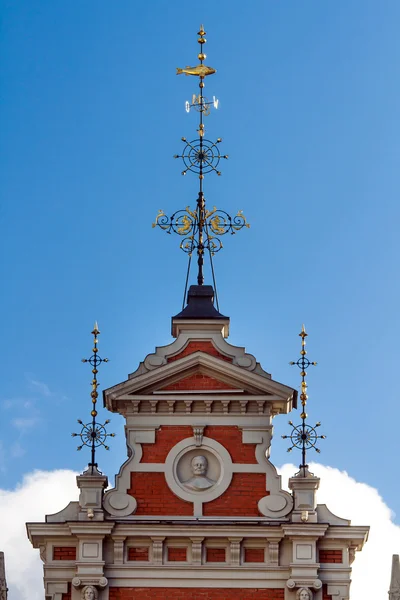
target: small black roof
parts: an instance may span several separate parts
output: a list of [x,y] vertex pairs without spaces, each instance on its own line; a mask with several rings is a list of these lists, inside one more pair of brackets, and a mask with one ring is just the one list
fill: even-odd
[[187,305],[180,313],[173,317],[173,320],[178,319],[229,319],[220,313],[215,307],[213,303],[214,299],[214,291],[212,285],[192,285],[189,289],[187,299]]

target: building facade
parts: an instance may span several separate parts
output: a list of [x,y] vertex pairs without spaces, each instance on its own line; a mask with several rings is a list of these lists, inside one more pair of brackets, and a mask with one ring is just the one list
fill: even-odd
[[275,381],[246,349],[228,344],[229,320],[214,308],[212,286],[190,287],[186,308],[172,319],[173,343],[155,349],[127,379],[104,392],[104,403],[107,409],[124,416],[128,457],[116,477],[114,488],[107,490],[107,477],[93,468],[76,477],[80,493],[79,502],[72,502],[58,514],[48,515],[43,523],[28,523],[29,540],[39,551],[44,564],[45,600],[131,600],[135,599],[266,600],[346,600],[350,598],[351,564],[367,540],[368,527],[352,526],[348,520],[333,515],[327,506],[317,504],[318,477],[303,468],[289,480],[290,493],[282,489],[281,479],[269,458],[273,430],[272,421],[275,416],[290,413],[297,405],[297,391]]

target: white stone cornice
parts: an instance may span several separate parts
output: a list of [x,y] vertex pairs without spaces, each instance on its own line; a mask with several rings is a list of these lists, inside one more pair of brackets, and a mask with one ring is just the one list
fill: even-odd
[[[206,537],[227,537],[258,538],[279,541],[283,539],[284,533],[281,526],[243,525],[228,525],[202,524],[198,527],[200,519],[193,519],[193,523],[180,524],[176,522],[174,524],[150,523],[149,522],[141,524],[140,522],[131,523],[127,522],[121,523],[117,523],[113,531],[113,536],[122,536],[127,537],[134,536],[139,537],[144,536],[173,537],[185,537],[192,538],[197,536]],[[219,516],[215,523],[221,523]]]
[[27,523],[26,525],[28,537],[34,548],[38,548],[45,538],[46,540],[51,537],[58,538],[63,536],[66,537],[70,537],[70,530],[67,524],[62,523],[58,524],[50,523]]
[[329,525],[325,524],[307,523],[301,523],[297,524],[293,523],[294,524],[283,524],[282,527],[286,537],[289,537],[290,539],[307,537],[310,538],[316,538],[323,537],[328,529]]
[[370,527],[368,526],[329,526],[325,538],[326,540],[332,539],[341,540],[341,541],[345,540],[348,546],[355,547],[358,551],[362,550],[362,549],[368,538]]
[[153,370],[121,383],[104,391],[105,406],[112,411],[118,411],[118,399],[126,394],[135,395],[145,389],[149,390],[156,389],[160,384],[165,386],[167,381],[176,377],[182,378],[191,369],[200,367],[204,368],[206,373],[221,378],[226,378],[227,382],[238,385],[239,389],[243,384],[253,393],[261,395],[277,395],[281,402],[288,403],[292,401],[294,393],[293,389],[278,382],[214,357],[203,352],[198,351],[184,357],[178,361],[174,361],[165,365],[161,368]]
[[88,522],[70,523],[69,522],[68,526],[70,533],[77,536],[103,536],[110,535],[114,528],[114,523],[110,522]]

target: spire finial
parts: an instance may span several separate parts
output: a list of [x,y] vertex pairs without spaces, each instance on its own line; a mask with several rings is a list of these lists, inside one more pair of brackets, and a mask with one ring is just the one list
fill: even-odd
[[92,367],[92,373],[93,375],[91,383],[92,391],[91,390],[92,408],[91,413],[92,421],[85,424],[78,418],[78,422],[82,427],[80,433],[71,433],[73,437],[79,436],[83,444],[77,447],[78,452],[85,446],[91,447],[91,461],[89,465],[92,475],[97,467],[95,460],[96,447],[103,446],[107,451],[110,448],[105,444],[107,437],[115,437],[115,433],[109,434],[106,430],[106,425],[111,421],[107,420],[102,425],[96,421],[97,413],[96,407],[98,395],[98,387],[99,383],[97,379],[98,368],[103,362],[106,363],[110,360],[107,358],[102,359],[98,353],[98,336],[101,334],[96,320],[92,332],[94,337],[92,350],[93,354],[89,359],[82,359],[82,363],[89,363]]
[[213,96],[212,102],[203,95],[206,77],[215,73],[215,69],[204,64],[206,57],[204,51],[205,37],[206,33],[202,24],[198,33],[199,37],[200,51],[198,55],[199,65],[177,68],[177,74],[184,74],[199,77],[199,94],[193,94],[191,101],[186,101],[185,107],[188,114],[192,109],[199,114],[199,121],[197,130],[198,138],[189,142],[185,136],[181,138],[185,145],[181,155],[177,154],[173,158],[179,158],[183,161],[184,167],[182,175],[192,172],[198,176],[199,188],[196,208],[191,210],[189,206],[182,210],[178,210],[169,217],[160,209],[153,226],[158,226],[169,234],[173,232],[184,237],[179,247],[190,256],[184,297],[185,299],[193,251],[197,251],[198,274],[197,279],[198,285],[204,285],[204,276],[203,269],[205,252],[209,253],[217,306],[218,304],[213,265],[213,255],[223,248],[219,237],[228,233],[233,234],[245,227],[250,227],[241,210],[232,218],[227,212],[219,210],[215,207],[211,210],[207,210],[203,187],[205,175],[213,172],[220,176],[219,166],[221,159],[228,159],[228,155],[221,155],[219,148],[221,137],[214,142],[205,138],[205,127],[204,118],[210,114],[211,107],[218,108],[218,100]]
[[302,463],[299,468],[305,477],[308,466],[306,463],[306,456],[307,450],[313,448],[320,454],[320,450],[316,447],[317,439],[326,439],[326,435],[318,435],[316,429],[322,424],[318,422],[313,428],[306,421],[307,417],[306,408],[308,397],[307,393],[306,370],[309,366],[316,366],[317,362],[312,362],[307,358],[306,343],[305,339],[308,335],[303,323],[299,336],[302,338],[301,345],[300,358],[295,362],[293,361],[288,364],[293,365],[297,365],[301,370],[301,392],[300,396],[302,407],[302,413],[299,415],[303,422],[299,425],[294,425],[292,421],[289,421],[289,424],[292,428],[290,435],[282,435],[283,439],[290,439],[292,446],[287,450],[290,452],[295,448],[302,449]]

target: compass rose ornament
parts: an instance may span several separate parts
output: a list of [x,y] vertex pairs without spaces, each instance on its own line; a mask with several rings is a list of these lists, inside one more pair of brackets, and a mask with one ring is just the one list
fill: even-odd
[[302,463],[299,468],[305,474],[308,467],[306,463],[306,455],[308,450],[313,449],[320,454],[320,449],[316,446],[318,439],[326,439],[326,435],[318,435],[317,429],[322,424],[318,422],[314,427],[305,422],[308,416],[306,412],[306,406],[308,398],[306,378],[307,374],[306,369],[310,366],[316,366],[317,362],[312,362],[306,357],[307,353],[305,348],[306,344],[305,339],[308,335],[303,324],[299,335],[302,339],[302,344],[300,354],[300,358],[295,362],[291,362],[288,364],[298,366],[301,370],[300,374],[302,378],[301,385],[301,392],[300,396],[302,407],[302,412],[300,416],[302,421],[299,425],[295,425],[291,420],[289,424],[292,428],[290,435],[282,435],[282,439],[289,439],[292,445],[288,449],[289,453],[295,448],[301,450],[302,454]]
[[91,448],[91,461],[88,465],[92,475],[97,467],[95,460],[95,454],[98,447],[103,446],[106,450],[110,450],[106,443],[107,437],[115,437],[114,433],[107,433],[106,426],[111,420],[107,420],[102,424],[97,422],[96,418],[98,414],[96,408],[98,393],[97,389],[99,384],[97,378],[98,368],[103,362],[106,363],[110,360],[107,358],[102,359],[98,353],[98,337],[100,332],[96,321],[92,333],[94,337],[93,352],[92,356],[88,359],[82,359],[82,362],[89,363],[92,367],[93,378],[91,383],[92,387],[91,396],[92,400],[91,421],[85,424],[80,418],[77,422],[81,425],[81,431],[78,433],[71,433],[72,437],[80,437],[82,444],[77,447],[78,452],[85,446]]
[[199,64],[181,69],[177,68],[177,74],[199,77],[199,94],[193,94],[191,102],[186,101],[185,108],[188,113],[193,109],[199,115],[198,138],[188,141],[185,137],[181,138],[184,146],[181,154],[176,154],[173,158],[182,160],[184,167],[182,175],[190,173],[197,175],[199,182],[199,189],[196,206],[193,210],[189,207],[177,211],[170,217],[160,210],[152,227],[159,227],[168,233],[175,233],[184,237],[179,246],[189,256],[189,260],[184,298],[186,294],[191,264],[192,253],[197,252],[197,260],[198,268],[197,281],[198,285],[204,285],[204,256],[207,252],[209,256],[217,307],[218,301],[213,264],[213,255],[223,248],[220,237],[228,233],[233,234],[245,227],[250,227],[241,210],[233,218],[226,212],[215,208],[207,210],[203,187],[205,175],[212,173],[221,176],[220,164],[222,160],[228,159],[228,155],[220,153],[220,145],[223,139],[219,138],[214,142],[205,138],[205,129],[204,118],[210,114],[212,106],[217,110],[219,102],[215,97],[210,102],[203,94],[206,78],[217,71],[203,62],[206,58],[204,51],[204,45],[206,41],[204,29],[202,25],[198,33],[199,37],[200,51],[198,55]]

